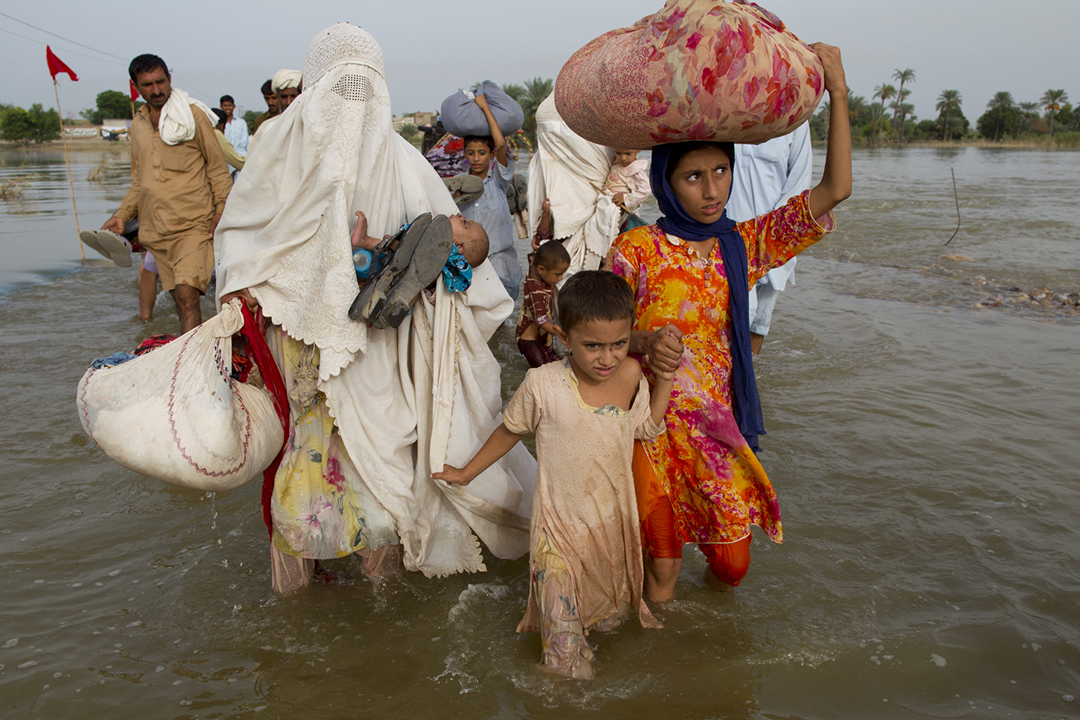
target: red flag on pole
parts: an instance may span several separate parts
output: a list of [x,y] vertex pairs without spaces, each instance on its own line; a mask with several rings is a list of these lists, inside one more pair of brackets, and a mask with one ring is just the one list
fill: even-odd
[[130,98],[133,103],[141,97],[136,87],[133,82],[129,78],[129,88]]
[[47,46],[47,61],[50,74],[55,83],[57,74],[62,73],[66,73],[72,81],[78,81],[77,75],[62,61],[51,51],[51,47]]

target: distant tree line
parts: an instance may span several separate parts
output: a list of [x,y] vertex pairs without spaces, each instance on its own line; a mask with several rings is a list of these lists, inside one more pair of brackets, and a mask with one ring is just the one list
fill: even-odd
[[1046,134],[1060,137],[1063,133],[1080,134],[1080,106],[1074,107],[1069,103],[1067,93],[1062,89],[1047,90],[1038,102],[1016,102],[1010,92],[1000,91],[988,102],[986,111],[977,121],[978,133],[984,137],[996,141],[1007,138],[1017,139],[1026,136]]
[[[853,140],[869,146],[931,140],[944,140],[980,137],[994,141],[1029,138],[1045,135],[1080,143],[1080,105],[1073,108],[1064,89],[1050,89],[1036,102],[1016,102],[1010,92],[1002,91],[995,94],[973,127],[963,112],[961,92],[954,89],[942,90],[935,106],[937,118],[919,120],[908,100],[916,71],[910,69],[896,70],[892,78],[897,84],[884,83],[876,87],[870,101],[849,91],[848,104]],[[34,104],[29,110],[0,103],[0,139],[21,142],[46,142],[60,138],[60,120],[55,109],[44,110],[41,104]],[[522,106],[525,116],[523,129],[530,142],[536,143],[536,109],[553,90],[554,80],[537,77],[520,84],[503,84],[502,89]],[[80,115],[94,125],[100,125],[106,119],[132,119],[132,103],[126,93],[106,89],[97,95],[95,108],[81,110]],[[817,140],[828,136],[829,103],[825,100],[810,121],[811,134]],[[250,124],[259,113],[249,110],[244,117]],[[406,124],[404,132],[415,132],[415,128]],[[144,103],[136,100],[135,111]]]
[[[980,137],[996,142],[1008,138],[1016,139],[1033,138],[1045,135],[1080,144],[1080,106],[1072,107],[1064,90],[1048,90],[1038,102],[1016,103],[1010,92],[998,92],[989,102],[986,109],[973,126],[962,111],[962,97],[960,91],[953,89],[942,90],[935,106],[937,118],[918,120],[913,105],[907,102],[911,85],[915,80],[915,71],[911,69],[897,69],[892,78],[897,85],[885,83],[876,87],[870,101],[849,91],[848,104],[853,140],[869,146],[900,144],[911,141],[946,140]],[[813,139],[824,139],[828,136],[829,104],[826,100],[809,122]]]
[[28,110],[17,106],[0,104],[0,139],[25,143],[39,143],[60,139],[60,117],[55,109],[44,110],[40,103],[36,103]]

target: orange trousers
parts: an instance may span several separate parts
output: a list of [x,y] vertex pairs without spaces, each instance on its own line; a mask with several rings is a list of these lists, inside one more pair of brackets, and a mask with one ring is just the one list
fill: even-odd
[[[672,559],[682,557],[684,543],[676,528],[674,512],[671,504],[640,441],[635,441],[632,464],[642,536],[643,551],[646,557]],[[749,534],[744,538],[731,543],[699,543],[698,547],[702,551],[713,574],[722,581],[737,587],[748,571],[750,560],[749,547],[753,536]]]

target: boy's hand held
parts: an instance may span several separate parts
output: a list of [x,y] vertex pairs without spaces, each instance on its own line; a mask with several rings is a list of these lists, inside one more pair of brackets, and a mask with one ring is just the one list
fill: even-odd
[[673,375],[679,365],[684,348],[681,341],[682,333],[680,329],[674,325],[669,324],[654,332],[650,339],[646,354],[643,359],[658,375],[669,374]]

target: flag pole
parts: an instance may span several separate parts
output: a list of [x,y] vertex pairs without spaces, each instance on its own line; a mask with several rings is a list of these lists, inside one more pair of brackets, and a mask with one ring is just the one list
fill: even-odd
[[86,260],[84,248],[81,238],[74,191],[71,171],[66,144],[66,138],[64,134],[64,130],[62,112],[58,95],[58,84],[54,76],[54,90],[60,122],[61,136],[69,181],[69,187],[71,192],[72,202],[81,257],[83,262]]
[[[136,115],[135,100],[138,92],[136,87],[133,82],[129,79],[129,98],[131,106],[131,119],[133,124]],[[128,139],[130,140],[131,135],[130,134],[131,128],[129,127]]]

